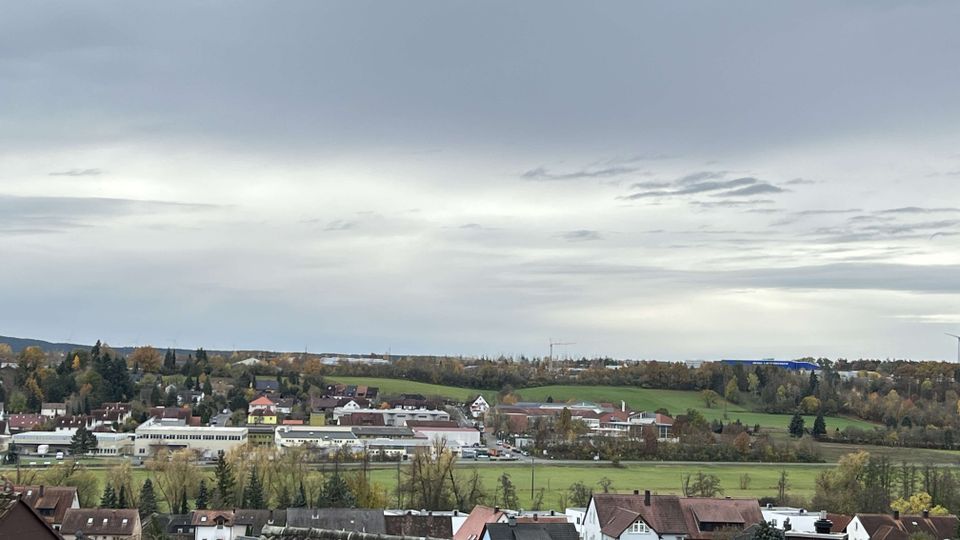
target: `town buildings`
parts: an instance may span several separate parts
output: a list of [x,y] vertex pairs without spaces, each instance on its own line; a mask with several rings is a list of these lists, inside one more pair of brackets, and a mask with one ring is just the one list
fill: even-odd
[[182,449],[196,450],[202,457],[213,458],[221,451],[225,452],[247,442],[248,432],[247,427],[206,427],[192,426],[182,422],[175,423],[156,418],[150,418],[136,429],[134,456],[141,459],[154,455],[158,450],[163,449],[174,451]]

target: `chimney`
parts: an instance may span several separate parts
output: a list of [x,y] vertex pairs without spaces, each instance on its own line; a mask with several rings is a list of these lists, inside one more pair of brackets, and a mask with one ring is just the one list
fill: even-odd
[[623,400],[621,400],[621,412],[625,412],[626,410],[625,401]]
[[651,494],[650,490],[645,490],[644,493],[644,505],[646,506],[650,506],[651,504]]
[[900,513],[898,510],[894,510],[893,513],[893,519],[895,520],[899,520],[900,518]]
[[510,515],[509,517],[508,515],[507,523],[509,527],[515,527],[517,523],[515,515]]
[[534,513],[533,516],[533,521],[538,521],[538,514]]
[[833,524],[827,517],[826,511],[820,511],[820,519],[814,522],[814,526],[816,533],[821,534],[828,534],[831,532]]
[[500,512],[500,508],[499,506],[495,506],[494,509],[495,512]]
[[633,494],[635,495],[639,495],[640,493],[638,489],[634,489],[636,490],[633,490]]
[[45,487],[42,483],[39,488],[39,496],[42,497],[44,496]]
[[922,515],[924,519],[926,519],[930,517],[930,511],[929,509],[925,509],[922,511]]
[[550,513],[551,516],[555,516],[556,514],[554,510],[551,510]]

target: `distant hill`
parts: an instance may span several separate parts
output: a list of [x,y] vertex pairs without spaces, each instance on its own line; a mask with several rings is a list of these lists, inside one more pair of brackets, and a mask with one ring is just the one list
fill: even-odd
[[45,351],[50,352],[60,352],[65,353],[77,349],[88,349],[92,347],[92,344],[84,345],[72,343],[54,343],[42,340],[35,339],[0,336],[0,343],[6,343],[11,347],[14,353],[18,353],[24,349],[31,346],[38,346]]
[[[94,344],[60,343],[55,343],[37,339],[0,336],[0,343],[5,343],[11,346],[14,353],[18,353],[24,349],[31,346],[38,346],[46,352],[61,353],[67,353],[77,349],[91,349]],[[130,346],[120,347],[116,347],[111,344],[110,348],[122,355],[127,355],[132,353],[135,348]],[[177,355],[185,355],[194,353],[194,350],[180,349],[176,349]],[[208,354],[232,354],[229,352],[221,351],[208,350]],[[156,347],[162,351],[166,348]]]

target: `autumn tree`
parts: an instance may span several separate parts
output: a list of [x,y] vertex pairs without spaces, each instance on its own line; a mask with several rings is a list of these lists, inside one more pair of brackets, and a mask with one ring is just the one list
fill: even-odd
[[159,352],[151,346],[147,346],[139,347],[134,350],[127,359],[129,366],[138,365],[141,370],[148,373],[159,373],[162,366],[163,360]]

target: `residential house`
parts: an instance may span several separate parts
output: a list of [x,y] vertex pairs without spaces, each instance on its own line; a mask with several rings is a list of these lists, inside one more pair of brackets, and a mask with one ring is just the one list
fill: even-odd
[[149,416],[155,419],[160,424],[197,426],[201,426],[202,422],[200,416],[193,416],[191,409],[188,407],[152,407],[149,412]]
[[277,399],[275,408],[277,412],[286,415],[292,414],[293,410],[297,402],[294,398],[283,398],[278,400]]
[[271,394],[279,393],[280,389],[280,383],[274,379],[258,379],[254,384],[254,389],[258,392],[262,393]]
[[440,512],[426,512],[428,513],[408,511],[399,515],[384,515],[386,531],[388,535],[428,538],[448,539],[453,537],[452,513]]
[[248,413],[252,413],[258,411],[270,409],[270,410],[274,410],[276,406],[276,402],[265,395],[261,395],[248,404]]
[[843,532],[852,519],[852,516],[830,513],[823,514],[816,512],[810,512],[802,508],[786,507],[779,507],[771,505],[765,505],[761,510],[764,520],[772,526],[781,530],[791,530],[797,532],[816,533],[817,529],[816,523],[822,519],[830,520],[831,524],[830,532]]
[[859,514],[855,515],[845,529],[849,540],[868,540],[872,539],[887,540],[907,540],[916,536],[924,536],[936,539],[943,539],[956,538],[958,527],[958,517],[954,515],[942,516],[931,516],[927,510],[920,515],[901,515],[896,511],[890,514]]
[[15,485],[11,487],[13,492],[19,495],[20,499],[32,508],[55,530],[61,530],[67,510],[80,508],[77,487],[61,486],[27,485]]
[[194,540],[233,540],[246,534],[246,525],[235,525],[235,512],[231,510],[195,510],[192,515],[191,524],[194,528]]
[[234,511],[234,531],[243,528],[243,535],[251,537],[259,537],[264,526],[268,525],[282,527],[286,525],[286,509],[273,510],[259,509],[239,509]]
[[42,403],[40,415],[49,418],[53,418],[67,414],[66,404],[57,402],[50,402],[46,403]]
[[757,499],[709,498],[687,498],[670,495],[654,495],[647,491],[642,494],[635,490],[633,494],[594,494],[587,508],[581,533],[585,540],[685,540],[712,539],[716,531],[741,530],[764,520]]
[[534,522],[519,522],[515,516],[508,516],[506,523],[490,523],[486,524],[481,540],[579,540],[578,534],[574,526],[568,523]]
[[50,526],[36,511],[18,497],[8,492],[0,492],[0,538],[8,539],[37,540],[61,540],[61,536],[55,531]]
[[467,518],[464,522],[454,533],[453,540],[480,540],[484,532],[485,525],[488,523],[496,523],[507,514],[498,507],[491,507],[476,505],[472,510]]
[[46,422],[47,418],[38,414],[10,414],[7,420],[9,431],[13,434],[25,431],[29,431],[42,428],[43,424]]
[[195,527],[192,523],[192,513],[186,514],[163,514],[160,522],[163,529],[167,535],[172,540],[195,540]]
[[247,419],[247,425],[277,425],[278,421],[277,411],[268,408],[266,409],[258,409],[249,413]]
[[490,408],[490,404],[485,399],[482,395],[479,395],[468,402],[471,415],[474,418],[482,418]]
[[65,515],[63,526],[60,531],[63,536],[64,540],[76,540],[81,537],[86,540],[140,540],[142,535],[140,518],[137,509],[102,509],[81,508],[68,510]]
[[386,528],[383,510],[328,508],[317,509],[305,508],[287,508],[286,525],[290,527],[350,531],[377,534],[386,534]]

